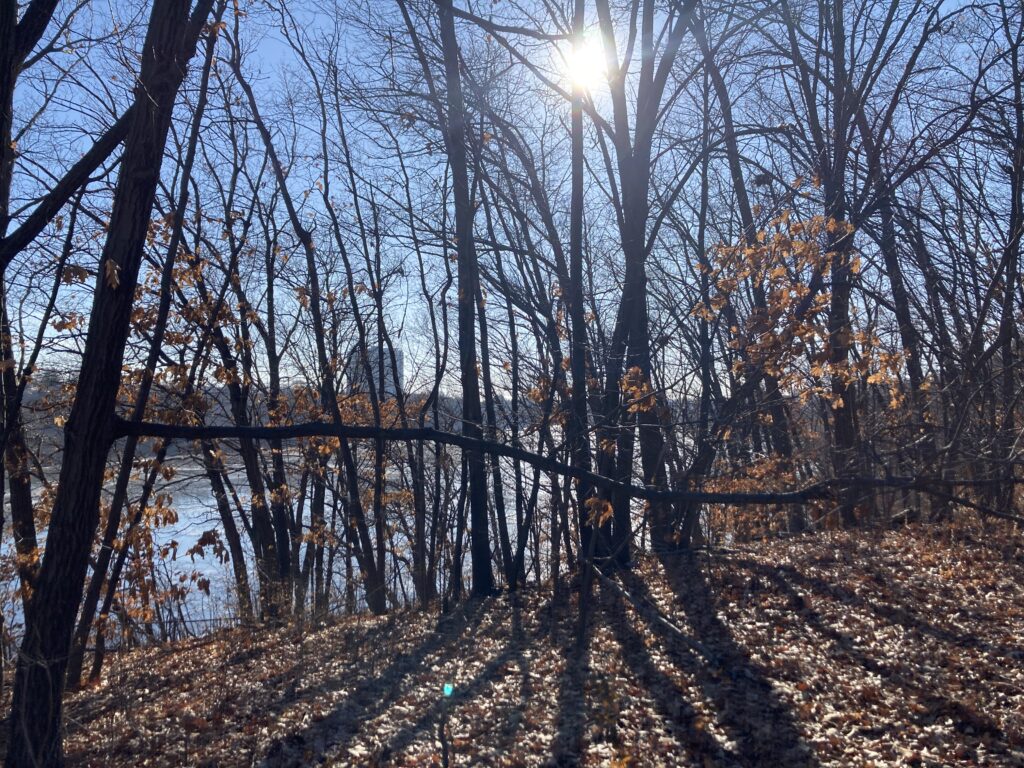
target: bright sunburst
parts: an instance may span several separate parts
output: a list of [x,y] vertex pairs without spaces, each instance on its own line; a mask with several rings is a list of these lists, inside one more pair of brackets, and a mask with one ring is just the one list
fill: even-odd
[[574,43],[566,58],[566,74],[573,85],[588,90],[596,89],[605,83],[607,79],[607,66],[602,41],[598,35],[588,35]]

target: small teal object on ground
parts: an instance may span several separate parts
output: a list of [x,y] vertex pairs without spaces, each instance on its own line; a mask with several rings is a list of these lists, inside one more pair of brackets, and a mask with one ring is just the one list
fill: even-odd
[[454,687],[452,683],[445,683],[443,687],[443,692],[445,697],[451,697],[454,691]]

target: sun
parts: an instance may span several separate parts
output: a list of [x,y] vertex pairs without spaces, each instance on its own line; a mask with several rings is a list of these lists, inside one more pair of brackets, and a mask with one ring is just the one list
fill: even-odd
[[594,90],[607,82],[607,65],[604,49],[600,37],[595,35],[587,35],[574,42],[566,57],[565,64],[566,75],[573,85],[586,90]]

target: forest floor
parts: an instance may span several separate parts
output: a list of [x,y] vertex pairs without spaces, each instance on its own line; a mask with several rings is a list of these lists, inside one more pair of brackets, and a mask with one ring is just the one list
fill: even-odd
[[[597,581],[585,661],[574,652],[577,595],[557,598],[540,589],[466,604],[446,616],[413,612],[343,619],[327,627],[253,632],[231,631],[167,648],[129,652],[114,658],[101,684],[70,697],[66,741],[69,764],[87,766],[166,766],[441,765],[440,723],[446,723],[451,765],[550,766],[814,766],[963,765],[1024,766],[1024,539],[1005,531],[960,530],[954,533],[920,528],[881,533],[825,533],[734,547],[727,551],[645,561],[617,584]],[[441,694],[445,682],[455,685],[450,699]]]

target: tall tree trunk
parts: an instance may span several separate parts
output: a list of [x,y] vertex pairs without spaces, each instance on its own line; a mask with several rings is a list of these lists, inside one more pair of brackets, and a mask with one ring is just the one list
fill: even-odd
[[[466,116],[459,67],[459,49],[455,30],[452,0],[439,0],[440,37],[444,62],[447,108],[445,127],[445,142],[452,174],[458,282],[458,337],[462,394],[462,434],[473,439],[482,439],[482,420],[476,340],[476,302],[480,292],[479,271],[473,229],[475,207],[471,199],[466,147]],[[488,525],[486,468],[482,451],[469,448],[466,452],[468,477],[470,542],[472,566],[472,594],[476,597],[489,596],[494,590]]]
[[37,543],[29,457],[21,415],[19,386],[17,380],[11,330],[7,312],[7,294],[5,285],[0,284],[0,357],[3,367],[0,381],[3,391],[3,396],[0,406],[3,410],[3,432],[6,437],[3,454],[9,488],[9,496],[12,529],[17,559],[16,565],[22,590],[23,603],[26,607],[30,599],[37,568]]
[[[490,456],[490,463],[494,513],[506,585],[511,589],[517,576],[515,561],[510,540],[501,467],[501,458],[497,456]],[[495,402],[496,397],[490,371],[490,351],[488,335],[488,324],[483,297],[478,295],[478,304],[480,308],[479,326],[480,336],[480,364],[484,393],[484,407],[487,425],[487,438],[497,442],[498,435],[497,412]]]
[[[210,33],[205,56],[198,101],[195,111],[188,148],[183,162],[181,184],[174,214],[173,228],[161,273],[159,305],[141,383],[131,417],[135,421],[142,421],[147,406],[158,362],[171,305],[173,276],[182,239],[185,215],[201,123],[207,101],[207,92],[217,36]],[[69,658],[67,673],[67,686],[75,688],[80,680],[86,644],[99,601],[103,584],[106,580],[123,509],[127,501],[128,488],[139,439],[130,436],[126,441],[101,545],[86,592]],[[218,20],[225,6],[222,2],[217,13]],[[196,371],[194,366],[189,385]]]
[[[694,35],[702,50],[705,66],[721,112],[723,136],[725,144],[727,160],[743,231],[743,242],[748,247],[757,247],[757,227],[754,218],[754,211],[743,174],[742,161],[733,113],[733,106],[727,83],[709,46],[702,23],[694,26]],[[782,460],[781,471],[792,471],[792,445],[789,415],[782,398],[777,377],[765,373],[763,366],[759,366],[756,375],[764,379],[767,403],[772,420],[771,433],[773,446]],[[767,299],[762,285],[757,284],[753,286],[754,307],[757,312],[767,313]],[[802,529],[804,524],[803,515],[799,507],[794,506],[789,513],[790,529]],[[729,326],[739,326],[731,302],[725,309]],[[690,479],[696,479],[691,472]]]
[[145,108],[135,111],[126,141],[95,293],[76,394],[65,432],[63,463],[35,595],[25,616],[25,632],[15,679],[6,766],[62,766],[61,724],[63,687],[70,641],[96,524],[107,453],[112,439],[116,400],[135,291],[174,103],[200,32],[210,12],[213,0],[200,0],[190,20],[188,0],[155,0],[143,51],[138,92],[146,95]]
[[1015,360],[1014,342],[1017,341],[1019,355],[1019,330],[1017,326],[1017,287],[1020,281],[1020,261],[1021,245],[1024,240],[1024,78],[1021,55],[1024,45],[1021,33],[1024,21],[1017,21],[1017,29],[1013,31],[1013,20],[1004,4],[1001,9],[1003,17],[1002,24],[1009,52],[1011,71],[1019,73],[1013,80],[1012,101],[1011,106],[1013,116],[1010,167],[1010,192],[1011,196],[1004,259],[1006,266],[1000,324],[1001,386],[1002,409],[1000,431],[1001,486],[998,500],[1000,507],[1010,512],[1015,511],[1017,451],[1019,438],[1016,420],[1016,402],[1019,396],[1017,381],[1019,360]]
[[[833,468],[838,477],[857,476],[862,468],[858,447],[856,416],[856,392],[849,374],[849,358],[853,343],[850,309],[853,281],[851,258],[853,246],[852,228],[849,224],[846,184],[851,101],[853,97],[847,71],[847,43],[844,2],[840,1],[829,5],[832,61],[835,92],[832,107],[830,131],[832,143],[829,167],[821,169],[825,194],[825,214],[828,226],[826,257],[830,259],[831,293],[828,318],[828,362],[831,368],[830,383],[833,446],[832,451]],[[857,523],[857,508],[861,500],[856,488],[849,486],[840,490],[838,511],[843,525],[849,528]]]
[[[567,433],[573,466],[582,472],[589,472],[592,466],[590,452],[588,410],[587,362],[589,358],[587,330],[584,301],[584,185],[583,102],[584,94],[582,84],[576,81],[573,86],[570,121],[571,141],[571,178],[569,256],[569,283],[565,296],[571,331],[570,356],[570,368],[572,375],[571,410]],[[591,538],[596,532],[590,522],[586,502],[596,494],[593,484],[578,478],[575,482],[577,511],[581,551],[592,552]],[[585,0],[575,0],[573,23],[574,45],[584,45]],[[629,558],[628,545],[618,555],[626,562]]]

